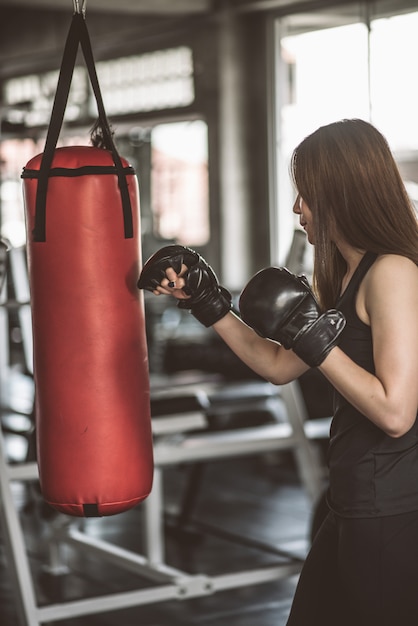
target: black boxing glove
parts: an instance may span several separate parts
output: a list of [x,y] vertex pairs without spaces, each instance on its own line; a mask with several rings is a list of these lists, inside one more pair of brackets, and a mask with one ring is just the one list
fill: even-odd
[[270,267],[260,271],[250,280],[242,292],[239,301],[239,306],[242,319],[260,335],[277,341],[287,349],[291,349],[306,363],[311,367],[316,367],[321,364],[333,347],[338,344],[338,340],[346,322],[342,313],[335,309],[322,313],[305,277],[294,275],[285,268]]
[[212,269],[200,255],[192,249],[178,245],[171,245],[163,248],[149,258],[144,266],[137,284],[138,288],[154,291],[165,277],[167,268],[172,267],[178,275],[183,264],[188,268],[183,277],[185,284],[183,290],[186,295],[191,295],[188,299],[178,301],[177,306],[182,309],[188,309],[204,326],[209,327],[226,315],[232,309],[231,295],[227,290],[219,285],[216,275]]

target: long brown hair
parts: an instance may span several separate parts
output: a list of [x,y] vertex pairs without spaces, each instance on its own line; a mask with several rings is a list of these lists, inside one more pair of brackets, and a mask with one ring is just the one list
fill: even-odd
[[335,306],[341,287],[342,279],[347,269],[345,261],[333,240],[336,233],[356,249],[382,254],[397,254],[410,258],[418,265],[418,224],[415,210],[408,196],[397,166],[386,140],[374,126],[360,119],[347,119],[321,127],[302,141],[294,150],[291,161],[291,174],[296,188],[312,212],[315,243],[314,284],[321,306],[328,308]]

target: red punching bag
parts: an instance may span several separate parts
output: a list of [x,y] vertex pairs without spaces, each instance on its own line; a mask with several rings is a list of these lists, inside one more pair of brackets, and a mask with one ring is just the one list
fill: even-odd
[[[140,269],[140,235],[138,187],[134,170],[118,155],[104,110],[84,17],[76,12],[68,35],[44,152],[28,162],[22,174],[24,191],[27,232],[27,248],[33,324],[36,409],[37,453],[42,494],[47,502],[59,511],[76,516],[97,516],[115,514],[133,507],[148,495],[152,487],[153,465],[148,366],[143,301],[136,284]],[[87,146],[56,148],[66,105],[79,42],[81,44],[99,110],[99,124],[107,149]]]

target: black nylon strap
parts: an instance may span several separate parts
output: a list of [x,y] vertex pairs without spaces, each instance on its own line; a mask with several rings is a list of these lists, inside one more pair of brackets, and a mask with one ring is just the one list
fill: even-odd
[[[88,165],[77,168],[71,168],[55,167],[50,169],[48,173],[49,178],[54,177],[65,177],[70,178],[88,175],[105,175],[118,174],[115,165],[101,166]],[[39,179],[40,175],[39,170],[31,169],[25,169],[21,175],[21,179]],[[124,167],[124,173],[127,175],[134,175],[136,170],[131,166]]]
[[105,111],[93,57],[90,40],[84,16],[80,13],[75,13],[73,16],[63,53],[57,88],[55,96],[42,159],[40,166],[35,209],[35,223],[33,233],[34,240],[39,242],[46,241],[46,201],[50,169],[63,121],[79,46],[80,42],[99,112],[99,120],[106,142],[110,147],[115,165],[122,202],[125,238],[133,238],[133,227],[132,212],[126,176],[121,160],[114,143]]
[[125,238],[133,238],[133,228],[132,213],[127,182],[122,162],[114,143],[113,138],[106,115],[97,75],[89,36],[86,24],[85,19],[79,15],[80,31],[80,37],[81,45],[96,101],[98,109],[100,123],[107,143],[111,148],[113,158],[117,171],[118,179],[118,183],[122,199],[122,204],[124,220]]

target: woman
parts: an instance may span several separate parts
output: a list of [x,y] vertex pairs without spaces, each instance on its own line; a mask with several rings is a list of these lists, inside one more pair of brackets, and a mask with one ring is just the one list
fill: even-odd
[[316,366],[335,388],[335,407],[328,455],[330,486],[328,496],[330,512],[316,536],[301,574],[287,626],[417,626],[418,614],[418,221],[385,138],[372,126],[361,120],[344,120],[318,129],[295,149],[290,166],[298,196],[293,208],[315,249],[314,278],[315,300],[305,281],[276,268],[263,270],[251,279],[241,295],[240,310],[246,324],[230,311],[230,297],[219,285],[210,267],[197,254],[175,245],[157,253],[145,265],[138,285],[158,294],[172,294],[204,324],[212,326],[242,360],[264,378],[280,385],[298,377],[311,366]]

